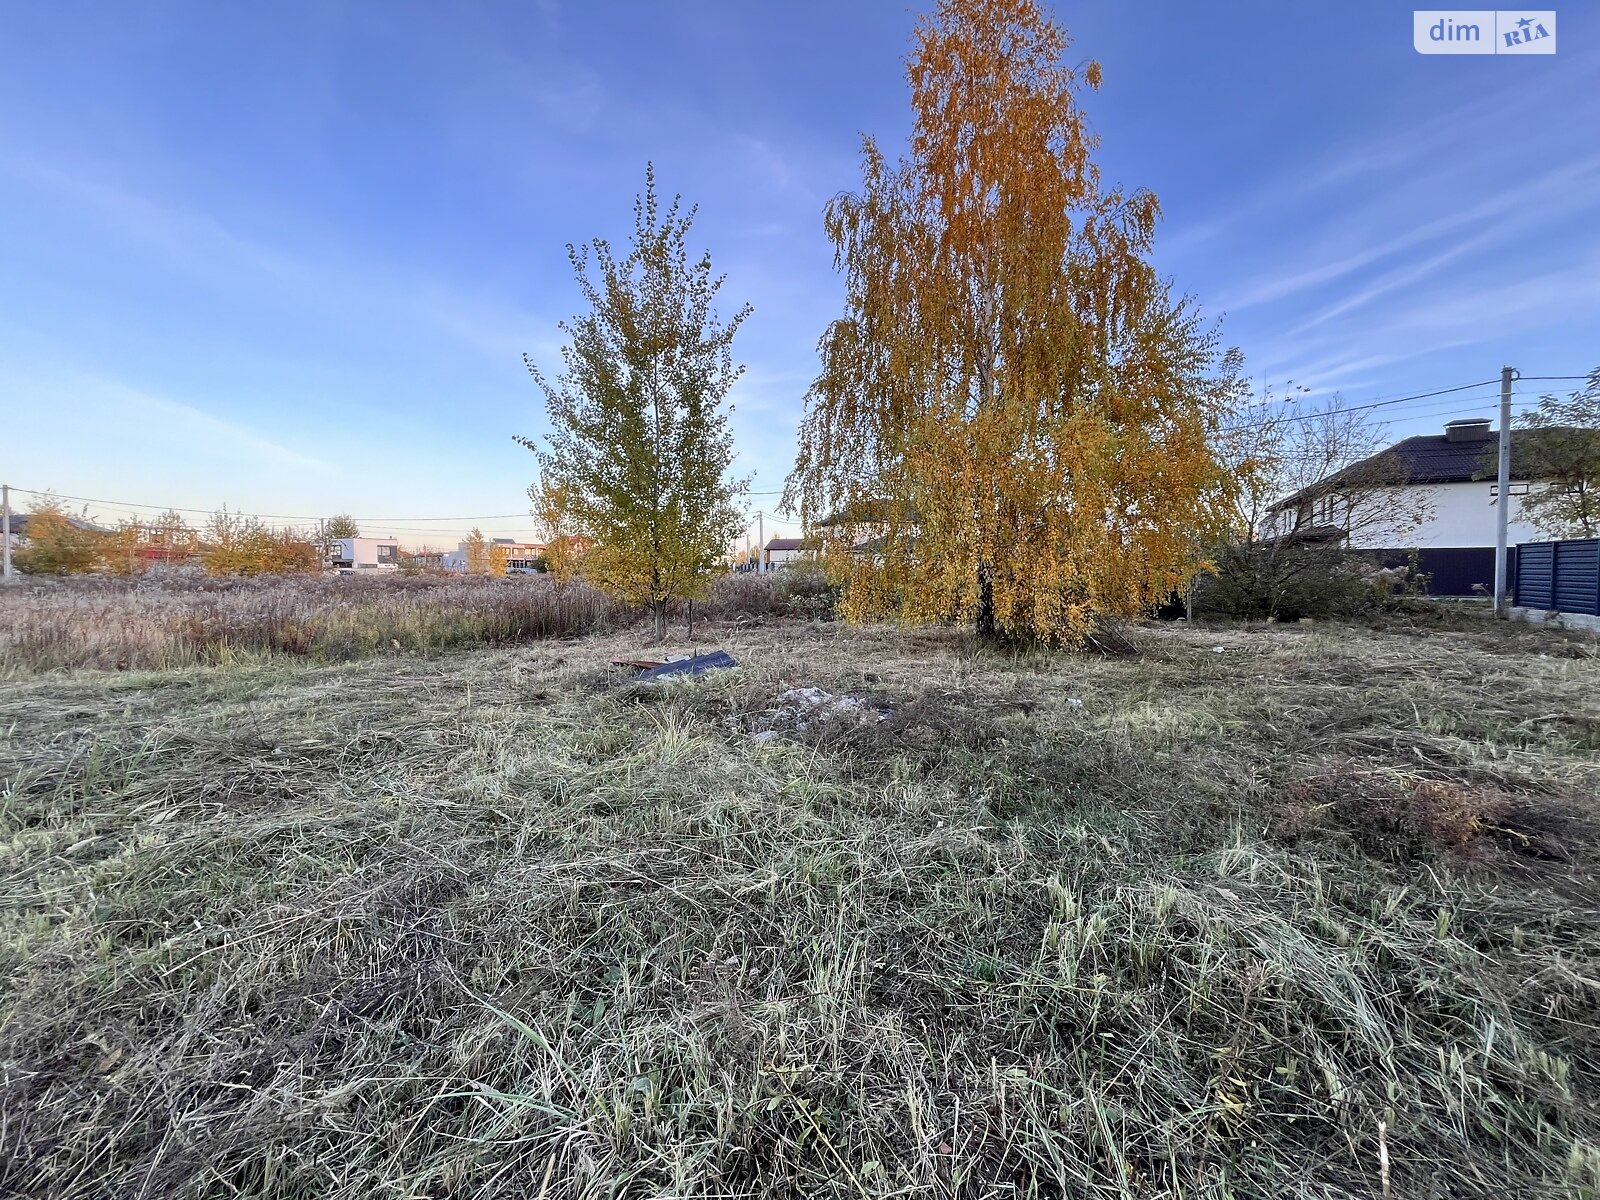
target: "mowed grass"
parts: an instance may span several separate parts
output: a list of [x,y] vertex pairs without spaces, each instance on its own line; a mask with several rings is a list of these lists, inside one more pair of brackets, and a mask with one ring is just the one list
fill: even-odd
[[[641,647],[637,631],[503,649],[323,665],[287,659],[158,673],[82,673],[14,680],[0,692],[0,859],[6,987],[0,1019],[0,1193],[30,1196],[515,1197],[611,1196],[1326,1197],[1594,1196],[1600,1192],[1594,797],[1600,736],[1600,651],[1594,641],[1470,620],[1373,630],[1332,626],[1139,631],[1139,658],[992,654],[953,632],[910,633],[771,620],[710,633],[746,665],[701,684],[628,687],[606,660]],[[782,697],[799,686],[862,697],[864,713],[817,721]]]

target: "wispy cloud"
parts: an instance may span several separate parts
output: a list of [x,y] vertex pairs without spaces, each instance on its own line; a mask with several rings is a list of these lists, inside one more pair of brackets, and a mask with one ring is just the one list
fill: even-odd
[[[1393,210],[1388,202],[1373,204],[1329,225],[1347,249],[1321,261],[1305,264],[1286,272],[1278,268],[1240,286],[1238,291],[1219,305],[1230,313],[1308,291],[1461,231],[1483,230],[1470,238],[1471,246],[1457,242],[1438,259],[1437,266],[1467,250],[1505,239],[1524,228],[1530,219],[1546,219],[1558,212],[1593,206],[1597,202],[1593,184],[1600,178],[1599,155],[1555,169],[1482,200],[1415,225],[1400,234],[1376,241],[1382,231],[1392,227]],[[1505,220],[1518,214],[1522,219]]]
[[1488,327],[1503,332],[1524,328],[1567,314],[1579,307],[1600,302],[1600,253],[1592,252],[1577,262],[1518,278],[1485,280],[1482,287],[1453,287],[1408,308],[1396,317],[1396,328],[1401,334],[1418,331],[1436,332]]
[[1392,343],[1394,348],[1353,355],[1349,347],[1324,341],[1300,345],[1290,344],[1269,348],[1260,359],[1263,366],[1256,374],[1265,383],[1281,386],[1292,383],[1308,389],[1308,395],[1317,396],[1367,386],[1381,379],[1390,368],[1432,354],[1473,344],[1471,340],[1442,341],[1425,343],[1412,339],[1408,344]]
[[206,439],[264,459],[279,466],[300,470],[331,474],[339,470],[334,464],[273,440],[245,426],[204,411],[192,405],[119,385],[114,385],[125,410],[133,415],[173,422],[179,427],[204,434]]
[[306,276],[306,265],[294,255],[271,248],[231,231],[222,221],[189,206],[160,202],[119,186],[91,172],[68,169],[32,158],[0,157],[0,172],[91,214],[103,226],[157,253],[172,268],[213,277],[221,273],[233,275],[240,269],[285,283]]
[[[1249,234],[1266,219],[1335,201],[1342,209],[1356,199],[1355,211],[1393,214],[1425,208],[1440,195],[1453,198],[1460,193],[1446,186],[1452,179],[1484,177],[1484,166],[1505,162],[1503,141],[1483,135],[1486,128],[1521,128],[1528,161],[1560,161],[1560,128],[1568,123],[1580,128],[1600,120],[1600,94],[1586,81],[1576,92],[1558,93],[1517,83],[1433,101],[1424,117],[1410,119],[1402,108],[1382,133],[1365,132],[1356,141],[1324,148],[1314,156],[1286,154],[1277,172],[1227,194],[1226,210],[1191,215],[1162,243],[1165,251],[1181,254],[1203,249],[1232,234]],[[1551,154],[1541,156],[1536,150],[1542,139],[1558,143]],[[1551,120],[1554,112],[1563,113],[1561,121]],[[1418,205],[1416,197],[1431,198]]]
[[325,313],[341,322],[380,320],[426,328],[492,358],[514,362],[540,331],[552,327],[555,321],[501,297],[468,291],[426,276],[397,273],[383,265],[351,260],[345,251],[302,242],[285,248],[239,232],[222,219],[189,203],[161,200],[109,181],[107,174],[84,168],[70,170],[36,160],[0,157],[0,171],[83,210],[116,236],[144,247],[168,268],[222,290],[274,296],[286,304]]
[[467,292],[430,282],[418,288],[405,301],[407,308],[425,322],[492,359],[515,363],[527,352],[539,363],[554,357],[558,362],[562,341],[557,335],[557,319],[528,309],[510,300]]
[[245,423],[216,414],[183,400],[104,375],[76,374],[11,377],[7,390],[33,397],[53,411],[77,414],[104,442],[100,451],[111,454],[117,445],[144,438],[151,430],[161,430],[161,441],[177,456],[201,455],[211,459],[221,458],[293,472],[329,475],[339,472],[337,465],[308,451],[306,447],[278,441]]
[[1498,239],[1494,233],[1486,233],[1455,243],[1444,251],[1415,264],[1389,273],[1369,285],[1322,310],[1289,331],[1291,336],[1303,333],[1361,308],[1383,296],[1432,276],[1443,266]]

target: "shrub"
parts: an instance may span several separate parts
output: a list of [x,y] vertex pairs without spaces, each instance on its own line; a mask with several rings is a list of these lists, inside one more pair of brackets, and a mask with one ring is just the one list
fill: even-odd
[[779,603],[771,585],[771,577],[751,572],[741,572],[721,576],[713,581],[704,600],[696,605],[697,611],[716,618],[773,616],[780,613]]
[[1393,590],[1381,571],[1359,556],[1332,544],[1307,542],[1292,544],[1265,542],[1227,546],[1215,555],[1216,572],[1202,576],[1195,584],[1195,610],[1200,616],[1292,620],[1304,617],[1322,618],[1354,615],[1377,608]]
[[830,620],[837,616],[838,587],[829,582],[817,566],[798,563],[765,573],[742,572],[725,575],[713,581],[705,601],[696,604],[696,614],[715,618],[775,616]]
[[837,583],[831,581],[818,564],[807,562],[799,562],[781,568],[771,576],[773,593],[781,610],[788,615],[814,619],[831,620],[836,618],[841,589]]
[[105,535],[71,518],[59,501],[48,499],[35,505],[29,517],[27,542],[13,553],[13,561],[18,571],[34,576],[66,576],[91,572],[101,561]]

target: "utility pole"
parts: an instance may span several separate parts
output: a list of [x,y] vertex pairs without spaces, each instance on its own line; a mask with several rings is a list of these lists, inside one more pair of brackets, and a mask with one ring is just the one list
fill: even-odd
[[1507,585],[1508,525],[1510,504],[1511,420],[1511,406],[1512,386],[1516,373],[1513,367],[1502,367],[1499,428],[1496,514],[1497,530],[1494,585],[1494,614],[1496,618],[1508,618]]
[[758,510],[758,573],[764,574],[766,570],[764,526],[764,514]]
[[11,546],[11,509],[9,484],[0,485],[0,542],[3,542],[3,573],[0,577],[9,582],[12,577]]

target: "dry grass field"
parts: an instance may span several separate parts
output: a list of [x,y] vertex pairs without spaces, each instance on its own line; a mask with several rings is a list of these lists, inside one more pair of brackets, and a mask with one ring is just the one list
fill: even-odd
[[[1414,617],[1380,628],[1325,626],[1136,630],[1137,658],[993,654],[954,632],[904,632],[769,618],[720,621],[698,644],[733,651],[739,670],[653,689],[630,685],[608,659],[641,648],[637,628],[499,648],[326,661],[280,654],[165,670],[14,672],[0,688],[0,954],[0,1194],[47,1197],[1397,1197],[1600,1195],[1600,896],[1594,877],[1600,650],[1594,640],[1464,618]],[[819,712],[784,693],[813,687],[863,700],[860,710]]]
[[546,578],[397,577],[350,576],[132,579],[99,577],[31,578],[0,588],[0,677],[64,668],[167,669],[199,665],[239,665],[284,655],[335,661],[389,652],[424,653],[593,631],[608,626],[612,608],[601,595],[579,584],[559,588]]

